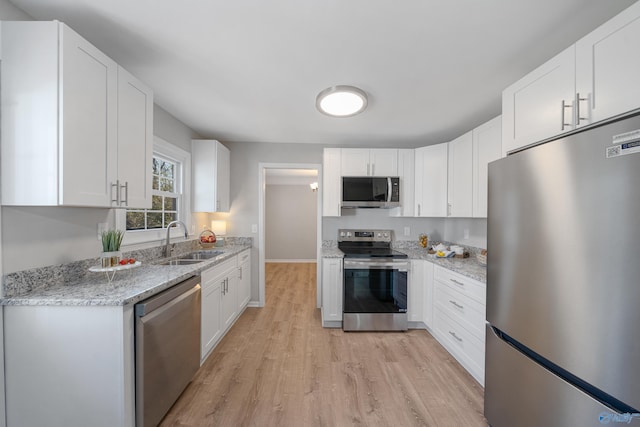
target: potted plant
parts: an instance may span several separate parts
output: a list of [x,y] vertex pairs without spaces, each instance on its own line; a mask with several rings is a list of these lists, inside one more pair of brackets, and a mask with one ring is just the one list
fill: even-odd
[[102,267],[108,267],[117,266],[119,263],[121,254],[120,247],[124,234],[121,230],[108,230],[101,233],[102,246],[103,250],[101,258]]

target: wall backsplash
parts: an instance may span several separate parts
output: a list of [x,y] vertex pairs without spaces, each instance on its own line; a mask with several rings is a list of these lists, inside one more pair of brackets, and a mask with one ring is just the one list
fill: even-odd
[[[336,240],[339,229],[345,228],[356,229],[360,228],[387,229],[393,230],[395,241],[417,241],[420,234],[424,233],[429,236],[430,241],[445,241],[471,247],[486,248],[487,232],[487,220],[483,218],[422,218],[390,216],[390,211],[385,209],[343,209],[341,217],[323,217],[323,240]],[[409,236],[404,235],[405,227],[409,227]],[[468,237],[465,239],[465,230],[468,230]]]

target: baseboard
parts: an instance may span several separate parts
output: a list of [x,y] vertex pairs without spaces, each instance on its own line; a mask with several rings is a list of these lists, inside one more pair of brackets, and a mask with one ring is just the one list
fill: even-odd
[[259,302],[260,301],[249,301],[247,305],[247,307],[258,308],[262,307],[261,306]]
[[315,259],[269,259],[264,261],[266,262],[264,263],[315,263],[318,261]]

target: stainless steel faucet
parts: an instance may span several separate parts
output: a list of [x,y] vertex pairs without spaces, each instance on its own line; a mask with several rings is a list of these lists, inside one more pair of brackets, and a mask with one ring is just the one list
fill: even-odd
[[170,240],[170,228],[173,226],[177,226],[177,224],[181,224],[183,226],[185,234],[185,239],[188,239],[188,233],[186,225],[181,221],[172,221],[167,225],[166,244],[165,242],[164,256],[166,257],[170,257],[171,255]]

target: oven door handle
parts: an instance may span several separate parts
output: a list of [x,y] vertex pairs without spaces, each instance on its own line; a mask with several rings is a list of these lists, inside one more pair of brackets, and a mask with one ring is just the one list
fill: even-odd
[[390,203],[392,199],[392,181],[390,177],[387,177],[387,182],[388,186],[387,193],[387,203]]
[[382,262],[360,261],[356,261],[344,260],[344,268],[347,269],[351,268],[364,269],[378,269],[393,270],[397,270],[401,272],[408,272],[410,269],[410,263],[406,262],[399,263],[397,262]]

